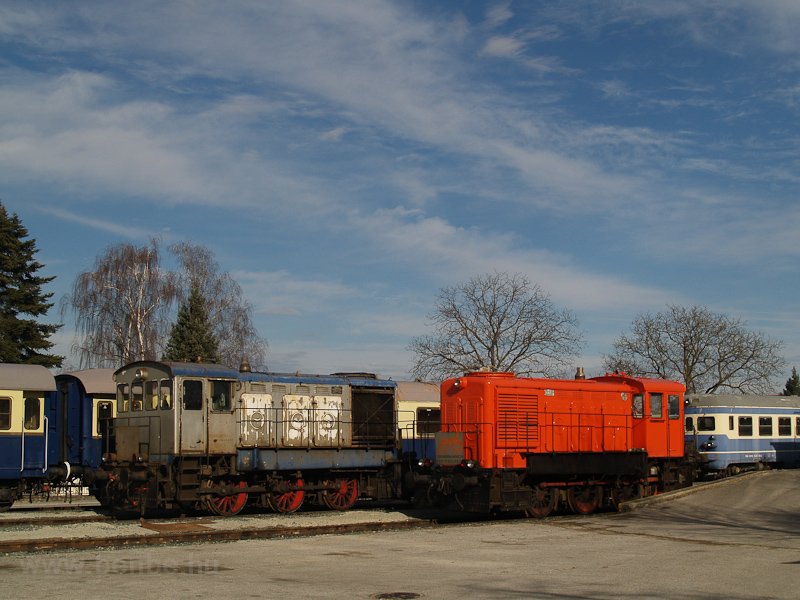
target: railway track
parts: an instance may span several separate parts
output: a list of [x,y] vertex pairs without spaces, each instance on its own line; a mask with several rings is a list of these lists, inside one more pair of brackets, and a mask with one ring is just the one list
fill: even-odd
[[[289,514],[256,512],[231,518],[210,516],[121,519],[100,511],[97,506],[71,506],[69,510],[60,506],[51,514],[34,510],[16,510],[0,515],[0,555],[29,552],[145,546],[171,544],[191,544],[277,538],[291,538],[437,527],[484,522],[490,520],[514,520],[518,518],[508,514],[493,519],[487,515],[468,517],[446,516],[442,513],[395,507],[363,508],[340,512],[310,510]],[[661,502],[738,479],[730,479],[701,484],[691,488],[630,502],[623,510],[632,510],[638,506]],[[546,521],[569,522],[586,518],[569,514],[549,516]]]
[[[24,552],[33,552],[176,544],[188,544],[276,538],[291,538],[335,534],[345,534],[435,527],[439,524],[433,519],[408,518],[398,513],[382,513],[374,511],[354,511],[348,515],[324,513],[292,519],[277,520],[270,515],[256,515],[234,519],[224,519],[206,517],[150,520],[146,519],[118,521],[107,515],[99,515],[97,520],[56,521],[16,523],[8,521],[0,523],[0,555]],[[89,526],[100,522],[103,527]],[[323,514],[332,518],[318,518]]]

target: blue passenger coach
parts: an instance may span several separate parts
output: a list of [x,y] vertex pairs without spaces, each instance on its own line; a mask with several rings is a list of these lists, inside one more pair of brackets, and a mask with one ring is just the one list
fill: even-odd
[[686,440],[695,443],[699,453],[707,462],[706,468],[712,473],[725,474],[735,474],[742,470],[771,466],[786,467],[800,467],[800,397],[721,394],[706,395],[690,395],[686,396],[685,421]]
[[83,486],[94,475],[101,462],[101,456],[111,437],[109,429],[114,412],[114,386],[111,369],[93,369],[54,377],[48,369],[38,365],[0,364],[0,510],[8,509],[16,500],[27,494],[49,494],[52,485]]
[[114,368],[84,370],[61,374],[55,377],[57,392],[51,410],[52,415],[51,419],[64,433],[50,448],[49,463],[69,472],[62,475],[67,479],[72,475],[92,476],[93,472],[100,464],[103,453],[113,452],[111,431],[115,410],[115,400],[116,388],[113,376]]
[[24,493],[28,480],[40,480],[45,476],[49,464],[47,459],[50,447],[55,444],[57,432],[51,429],[46,409],[52,402],[52,395],[55,390],[55,383],[52,375],[44,366],[32,365],[0,364],[0,511],[8,508]]

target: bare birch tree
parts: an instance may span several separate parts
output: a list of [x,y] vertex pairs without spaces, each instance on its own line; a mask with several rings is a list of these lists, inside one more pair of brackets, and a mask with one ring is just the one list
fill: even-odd
[[462,284],[441,290],[434,312],[429,316],[435,333],[415,338],[409,348],[417,356],[411,372],[417,377],[439,379],[486,367],[493,371],[512,371],[520,375],[555,375],[564,371],[581,346],[581,336],[576,328],[577,320],[569,310],[555,308],[549,297],[538,285],[532,284],[521,274],[494,273],[475,277]]
[[219,266],[208,248],[188,242],[181,242],[170,247],[170,251],[174,254],[180,263],[179,292],[181,301],[185,303],[194,284],[206,300],[209,319],[213,326],[215,336],[219,343],[220,362],[232,366],[238,366],[242,358],[247,358],[253,367],[259,369],[266,368],[267,345],[254,326],[252,318],[252,307],[245,299],[241,288],[229,273],[220,271]]
[[687,386],[687,393],[713,393],[721,389],[725,389],[748,393],[771,392],[775,389],[772,381],[786,366],[781,354],[783,342],[768,339],[763,333],[748,330],[742,321],[723,314],[716,314],[701,305],[688,307],[669,305],[666,311],[655,314],[642,314],[633,321],[630,334],[623,334],[615,341],[613,353],[604,357],[604,364],[607,369],[624,371],[630,374],[680,380]]
[[177,307],[188,302],[193,282],[207,301],[206,307],[219,347],[219,362],[236,368],[245,357],[257,368],[266,368],[266,343],[259,336],[252,322],[252,309],[244,298],[240,287],[228,273],[221,273],[208,248],[183,242],[169,248],[178,262],[179,270],[168,270],[161,266],[161,251],[157,240],[151,240],[147,246],[139,247],[129,244],[113,246],[97,259],[94,270],[80,273],[76,279],[71,293],[61,302],[62,316],[71,309],[76,319],[77,338],[71,350],[79,355],[80,368],[113,367],[137,360],[158,360],[164,355],[172,325],[176,317]]
[[79,355],[80,368],[101,367],[113,367],[137,360],[154,360],[161,356],[165,333],[169,331],[172,304],[177,297],[176,275],[161,268],[158,242],[152,239],[148,245],[139,248],[129,243],[111,247],[95,261],[94,270],[81,273],[77,276],[71,293],[62,303],[62,314],[71,309],[76,316],[77,338],[71,350]]

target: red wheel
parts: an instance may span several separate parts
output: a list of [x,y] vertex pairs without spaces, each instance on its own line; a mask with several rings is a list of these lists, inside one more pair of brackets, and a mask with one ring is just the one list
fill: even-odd
[[299,479],[294,483],[295,489],[281,493],[273,493],[269,501],[270,506],[278,512],[285,513],[289,513],[294,512],[300,508],[304,500],[305,493],[303,489],[303,480]]
[[[220,496],[207,496],[206,501],[206,506],[209,511],[215,514],[223,516],[232,516],[238,514],[243,509],[247,502],[248,496],[247,492],[242,492],[230,495]],[[237,487],[242,488],[246,487],[246,481],[240,481],[232,487]]]
[[601,488],[597,486],[588,486],[582,486],[570,487],[567,491],[567,500],[570,507],[576,514],[589,514],[595,511],[599,507],[601,499]]
[[347,480],[344,479],[335,481],[339,488],[334,491],[326,490],[321,493],[322,500],[327,507],[333,510],[344,511],[352,507],[355,503],[359,495],[358,486],[358,481],[354,479]]
[[557,488],[536,486],[533,491],[531,506],[525,511],[528,516],[538,518],[542,518],[548,516],[557,507],[559,492]]

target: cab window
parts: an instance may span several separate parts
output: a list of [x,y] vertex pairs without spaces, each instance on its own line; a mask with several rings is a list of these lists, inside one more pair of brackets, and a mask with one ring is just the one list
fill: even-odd
[[136,382],[131,385],[131,411],[136,412],[142,411],[144,402],[144,387],[142,382]]
[[203,397],[202,388],[202,381],[190,380],[183,381],[182,405],[184,410],[201,410]]
[[122,383],[117,385],[117,403],[118,411],[123,413],[129,411],[129,387],[127,383]]
[[668,415],[669,419],[675,420],[680,418],[680,397],[677,395],[668,395]]
[[650,417],[659,419],[663,417],[663,395],[660,393],[650,393]]
[[633,417],[638,418],[642,418],[644,413],[644,400],[642,394],[635,394],[633,397],[632,412],[633,410]]
[[219,412],[229,412],[231,409],[232,383],[228,381],[211,381],[212,399],[212,410]]
[[11,427],[11,399],[6,397],[0,399],[0,430],[9,430]]
[[158,389],[158,382],[154,381],[147,381],[145,384],[145,405],[147,410],[157,410],[159,406]]
[[26,397],[24,403],[24,428],[27,430],[35,430],[39,429],[40,423],[40,399],[33,397]]
[[172,396],[171,398],[172,380],[162,380],[160,383],[160,389],[159,393],[160,397],[161,407],[162,410],[170,410],[172,407]]

